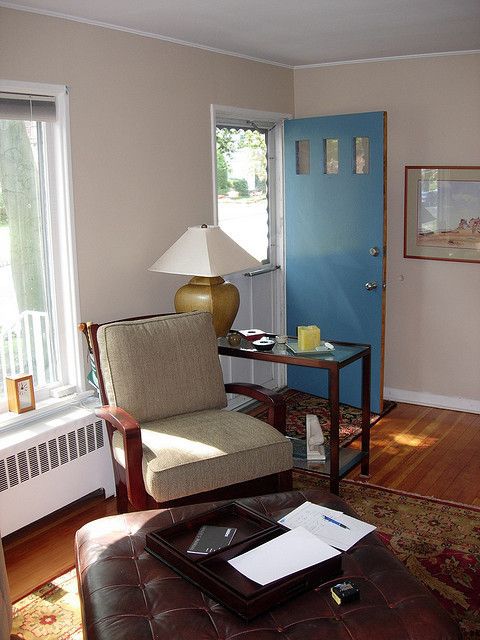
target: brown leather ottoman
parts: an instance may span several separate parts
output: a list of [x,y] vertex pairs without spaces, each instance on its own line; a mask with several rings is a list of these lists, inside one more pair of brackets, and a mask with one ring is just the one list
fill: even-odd
[[[333,581],[280,605],[250,622],[246,622],[211,599],[144,550],[146,532],[161,528],[214,506],[204,504],[173,509],[146,511],[109,517],[89,523],[77,532],[76,541],[77,566],[85,636],[86,640],[173,640],[177,639],[294,640],[375,640],[443,640],[461,638],[459,629],[435,599],[386,548],[375,534],[370,534],[345,554],[343,561],[344,577],[352,578],[360,586],[360,601],[338,606],[331,599],[329,589]],[[278,518],[307,499],[355,515],[340,498],[321,490],[306,490],[251,498],[239,501],[262,513]]]

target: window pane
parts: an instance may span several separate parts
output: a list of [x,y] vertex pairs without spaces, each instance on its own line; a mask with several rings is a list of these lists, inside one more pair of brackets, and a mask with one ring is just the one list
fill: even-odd
[[338,174],[339,170],[339,148],[338,139],[324,139],[324,174]]
[[359,174],[369,174],[369,137],[355,137],[354,142],[354,150],[355,156],[354,173]]
[[295,142],[296,160],[296,175],[306,175],[310,174],[310,141],[307,139],[303,140],[299,140]]
[[247,251],[260,261],[265,262],[269,260],[269,212],[268,189],[267,131],[261,129],[224,127],[219,126],[216,130],[218,224],[227,234]]
[[48,256],[46,226],[45,193],[44,124],[17,120],[0,120],[0,396],[4,394],[4,377],[24,373],[33,373],[35,386],[43,386],[56,380],[57,369],[52,347],[53,343],[50,295],[47,285],[48,279]]

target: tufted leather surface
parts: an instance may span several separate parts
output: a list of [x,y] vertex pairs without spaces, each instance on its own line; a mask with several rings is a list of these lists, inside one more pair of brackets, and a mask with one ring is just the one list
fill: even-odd
[[[359,584],[361,595],[360,601],[337,607],[329,595],[330,582],[277,607],[247,623],[205,595],[143,550],[146,532],[166,526],[200,512],[211,506],[204,504],[180,508],[140,512],[109,517],[89,523],[77,532],[76,542],[77,564],[86,640],[172,640],[184,638],[191,640],[376,640],[447,640],[461,637],[458,628],[435,599],[386,548],[375,534],[370,534],[343,556],[344,577],[353,579]],[[240,502],[277,519],[307,499],[355,515],[341,499],[323,490],[306,490],[246,499]]]

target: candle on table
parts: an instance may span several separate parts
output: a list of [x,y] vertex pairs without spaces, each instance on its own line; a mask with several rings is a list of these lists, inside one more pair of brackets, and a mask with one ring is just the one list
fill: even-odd
[[320,330],[318,326],[314,325],[307,326],[298,326],[297,332],[298,338],[298,349],[302,351],[313,351],[316,347],[320,346]]

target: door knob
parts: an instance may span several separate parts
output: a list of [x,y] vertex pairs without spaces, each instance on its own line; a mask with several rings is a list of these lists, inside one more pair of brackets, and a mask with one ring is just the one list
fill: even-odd
[[369,249],[369,254],[374,257],[378,256],[379,255],[379,251],[378,247],[374,246]]
[[365,284],[365,288],[369,291],[376,289],[378,288],[377,282],[373,281],[374,282],[368,282]]

